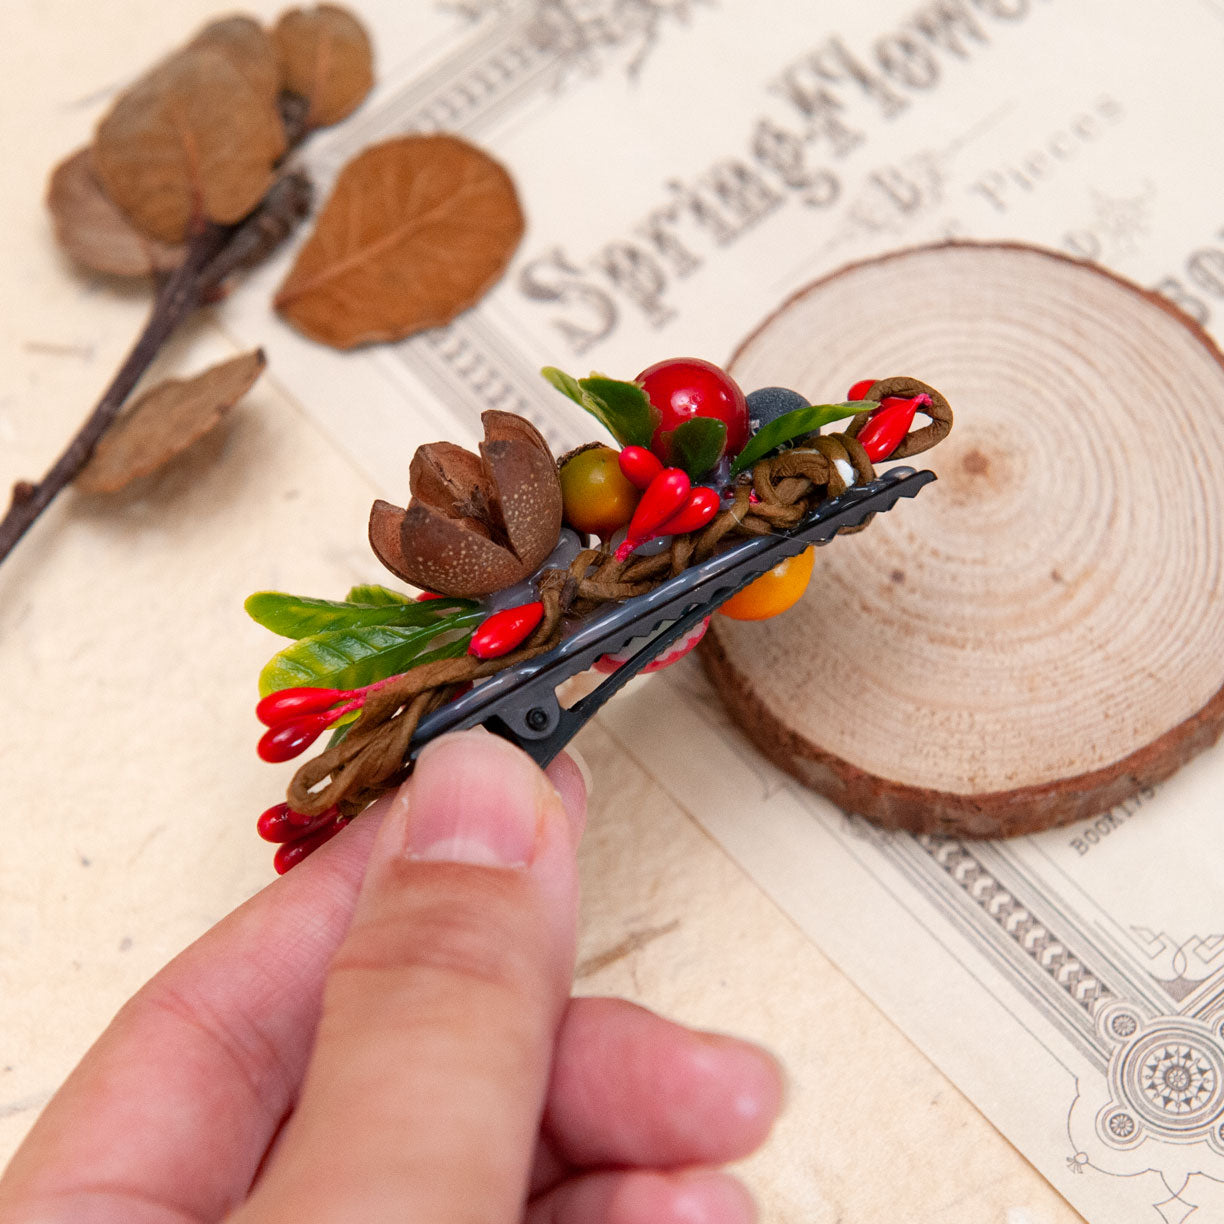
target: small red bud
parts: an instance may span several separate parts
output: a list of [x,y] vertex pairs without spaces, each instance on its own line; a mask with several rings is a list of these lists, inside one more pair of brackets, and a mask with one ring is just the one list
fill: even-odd
[[314,817],[290,808],[287,803],[282,802],[267,809],[258,819],[257,828],[260,837],[271,843],[285,843],[296,840],[310,833],[325,823],[334,819],[339,813],[334,806]]
[[266,841],[277,843],[285,842],[301,834],[302,829],[289,821],[289,806],[283,802],[270,807],[261,814],[257,822],[257,831],[260,837]]
[[931,405],[930,397],[923,394],[910,398],[888,397],[881,401],[881,406],[871,414],[857,437],[872,463],[884,460],[896,450],[909,431],[917,409]]
[[474,633],[468,647],[468,653],[479,659],[492,659],[507,654],[523,643],[537,628],[545,614],[543,602],[536,601],[497,611],[484,620]]
[[278,763],[292,759],[309,747],[328,726],[342,716],[344,709],[339,709],[284,721],[269,729],[260,740],[257,746],[258,757],[267,762]]
[[446,597],[436,592],[428,591],[424,591],[416,597],[416,602],[421,602],[445,598]]
[[664,470],[661,460],[648,449],[638,446],[626,446],[620,451],[618,459],[621,472],[639,490],[645,491],[656,477]]
[[328,823],[321,826],[303,836],[279,846],[274,857],[274,868],[278,875],[283,874],[332,838],[348,823],[348,819],[333,811],[329,810],[331,818]]
[[628,533],[633,538],[644,539],[657,532],[658,528],[682,506],[688,497],[691,489],[691,482],[686,472],[679,468],[668,468],[661,471],[650,483],[638,505],[629,526]]
[[659,530],[659,534],[670,535],[683,534],[698,530],[708,524],[717,515],[720,505],[720,498],[715,490],[706,486],[699,486],[691,490],[687,499],[678,512],[666,521]]
[[847,396],[848,401],[856,401],[865,399],[868,392],[877,380],[869,378],[856,382],[850,389]]
[[332,806],[317,816],[291,809],[288,810],[288,818],[290,823],[296,825],[300,830],[309,831],[325,820],[333,818],[339,814],[338,808]]
[[341,690],[305,687],[279,690],[263,698],[256,706],[256,717],[267,726],[273,726],[293,718],[327,709],[350,694]]
[[625,541],[617,549],[615,556],[618,561],[624,561],[635,548],[657,534],[661,526],[683,506],[689,495],[691,484],[688,474],[679,468],[665,468],[653,479],[641,498],[629,524]]

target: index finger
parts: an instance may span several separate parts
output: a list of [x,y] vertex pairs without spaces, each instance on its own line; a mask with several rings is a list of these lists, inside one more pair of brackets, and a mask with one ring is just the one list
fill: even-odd
[[[28,1218],[35,1207],[45,1219],[149,1221],[219,1219],[245,1199],[266,1150],[296,1098],[315,1035],[326,969],[347,932],[375,834],[390,801],[388,796],[304,862],[257,894],[171,961],[119,1013],[45,1109],[0,1180],[0,1219]],[[574,762],[561,756],[548,771],[578,829],[583,808],[584,783]]]
[[163,1219],[168,1208],[189,1219],[218,1219],[244,1197],[268,1142],[292,1104],[313,1037],[325,969],[348,925],[374,833],[385,806],[381,804],[305,862],[264,889],[181,953],[126,1004],[45,1109],[0,1182],[0,1219],[10,1207],[54,1202],[65,1218],[90,1218],[79,1211],[100,1192],[124,1207],[114,1218]]

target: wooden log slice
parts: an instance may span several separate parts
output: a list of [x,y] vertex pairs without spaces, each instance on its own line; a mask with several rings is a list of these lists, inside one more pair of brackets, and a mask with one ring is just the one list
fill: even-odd
[[836,400],[860,377],[912,374],[945,392],[957,415],[952,436],[923,457],[940,478],[917,498],[817,553],[814,577],[800,605],[771,621],[751,623],[716,616],[702,651],[707,669],[733,716],[768,757],[840,806],[889,827],[970,836],[1016,835],[1096,815],[1170,773],[1218,738],[1224,714],[1224,359],[1203,331],[1161,299],[1089,265],[1018,245],[949,244],[910,250],[844,269],[797,294],[740,346],[731,367],[744,389],[782,384],[820,401]]

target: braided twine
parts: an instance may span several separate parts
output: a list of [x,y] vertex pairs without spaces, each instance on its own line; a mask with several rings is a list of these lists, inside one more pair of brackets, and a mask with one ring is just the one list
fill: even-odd
[[[734,501],[701,530],[672,538],[669,549],[656,555],[617,562],[608,546],[581,551],[567,569],[546,570],[536,585],[545,610],[541,623],[522,649],[485,661],[468,656],[422,664],[374,689],[345,738],[299,767],[286,794],[291,809],[317,816],[334,806],[350,817],[406,778],[412,769],[405,757],[420,719],[447,703],[464,686],[549,651],[560,644],[563,618],[582,616],[605,604],[644,594],[689,566],[707,560],[724,541],[791,530],[820,504],[843,493],[848,486],[836,467],[839,460],[850,464],[860,485],[875,478],[874,468],[857,436],[871,414],[855,415],[844,432],[810,437],[799,447],[759,461],[734,489]],[[888,457],[891,461],[917,455],[941,441],[952,428],[952,410],[937,390],[913,378],[895,377],[877,381],[864,398],[878,401],[890,396],[929,395],[932,404],[923,410],[930,423],[909,433]],[[848,531],[861,531],[871,519]]]

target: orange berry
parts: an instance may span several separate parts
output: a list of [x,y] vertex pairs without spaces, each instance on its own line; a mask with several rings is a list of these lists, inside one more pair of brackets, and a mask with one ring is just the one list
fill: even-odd
[[814,549],[810,547],[802,553],[786,559],[762,575],[723,604],[718,610],[725,616],[742,621],[767,619],[787,610],[797,602],[807,588],[814,566]]

